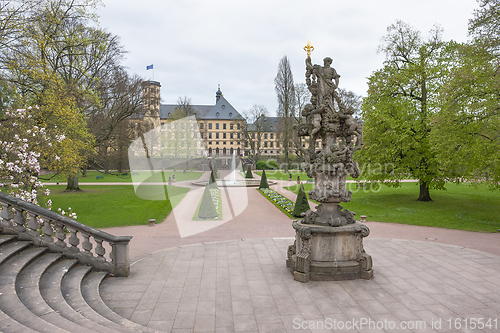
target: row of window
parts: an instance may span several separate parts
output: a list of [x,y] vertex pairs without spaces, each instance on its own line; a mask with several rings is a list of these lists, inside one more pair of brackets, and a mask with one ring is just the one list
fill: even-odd
[[[220,142],[219,141],[215,141],[215,145],[219,145]],[[208,141],[208,145],[212,145],[212,141]],[[224,145],[228,144],[227,143],[226,141],[223,141],[222,144]],[[233,145],[234,142],[232,141],[228,143],[230,144],[231,145]],[[238,144],[239,146],[239,142],[235,142],[237,146]]]
[[[208,135],[208,139],[212,139],[213,137],[213,133],[209,132]],[[222,139],[226,139],[227,137],[227,133],[221,133],[222,134]],[[234,139],[234,133],[229,133],[229,137],[230,139]],[[219,133],[214,133],[215,135],[215,139],[219,139]],[[240,133],[237,133],[236,137],[238,138],[236,139],[240,139]],[[200,133],[202,140],[203,138],[203,133]]]
[[[269,133],[269,139],[273,140],[274,138],[274,133]],[[268,133],[264,133],[264,139],[267,140],[268,138]],[[255,134],[257,133],[253,132],[252,135],[252,139],[255,139],[256,135]]]
[[[263,143],[263,147],[266,148],[274,148],[274,147],[278,148],[280,146],[279,142],[274,143],[273,141],[269,142],[265,141],[267,142],[261,142],[261,146]],[[245,147],[249,147],[250,145],[249,146],[248,142],[245,142]]]
[[[225,130],[227,129],[227,123],[223,123],[222,125],[222,129]],[[229,129],[232,130],[234,129],[234,124],[229,124]],[[200,129],[204,129],[204,123],[200,123],[199,126]],[[219,125],[220,125],[219,123],[215,123],[215,129],[220,129]],[[212,129],[212,123],[208,123],[208,129]],[[237,130],[240,130],[240,124],[236,124]]]

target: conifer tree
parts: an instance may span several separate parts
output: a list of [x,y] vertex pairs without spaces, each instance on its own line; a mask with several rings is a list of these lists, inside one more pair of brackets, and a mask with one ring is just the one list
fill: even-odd
[[217,188],[216,177],[214,175],[214,170],[212,169],[209,180],[209,185],[215,184],[216,189]]
[[212,187],[211,183],[210,185],[206,186],[203,194],[202,199],[198,213],[197,217],[200,219],[213,219],[218,217],[218,214],[214,203],[211,195],[210,190]]
[[215,179],[217,179],[219,175],[217,167],[217,164],[215,160],[213,162],[213,166],[212,171],[214,175]]
[[245,178],[247,179],[252,178],[254,178],[252,174],[251,167],[251,165],[248,165],[248,167]]
[[292,215],[296,217],[301,217],[301,214],[306,212],[306,211],[310,209],[309,204],[303,185],[301,184],[296,200],[294,208]]
[[266,174],[264,169],[262,172],[262,175],[260,183],[259,188],[269,188],[269,185],[268,184]]

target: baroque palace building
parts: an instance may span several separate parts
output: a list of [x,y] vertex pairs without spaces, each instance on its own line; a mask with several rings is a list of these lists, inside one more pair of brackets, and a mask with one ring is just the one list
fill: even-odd
[[[214,105],[191,105],[190,110],[186,116],[194,116],[199,130],[193,132],[194,139],[201,144],[198,148],[198,155],[202,156],[207,153],[211,156],[231,156],[235,151],[237,155],[243,154],[244,144],[241,128],[244,120],[240,113],[231,105],[223,95],[219,87],[216,93],[216,100]],[[177,104],[160,104],[160,83],[156,81],[145,81],[143,84],[143,105],[146,109],[141,120],[150,129],[163,125],[170,129],[169,123],[175,120],[176,114]],[[200,138],[196,137],[199,132]]]
[[[212,156],[231,156],[235,151],[238,156],[247,155],[250,148],[244,136],[244,119],[241,115],[228,101],[223,95],[219,87],[216,93],[214,105],[191,105],[190,112],[186,116],[194,116],[199,130],[193,132],[194,139],[198,142],[197,156],[207,155]],[[164,125],[169,130],[169,123],[176,120],[178,104],[160,104],[160,83],[156,81],[144,81],[143,86],[143,105],[145,109],[141,116],[132,119],[134,126],[144,132]],[[272,123],[264,132],[258,133],[262,136],[261,145],[262,155],[275,156],[280,154],[278,135],[276,131],[276,117],[268,117],[267,121]],[[257,133],[249,131],[248,135],[254,139]],[[200,138],[196,137],[199,132]]]

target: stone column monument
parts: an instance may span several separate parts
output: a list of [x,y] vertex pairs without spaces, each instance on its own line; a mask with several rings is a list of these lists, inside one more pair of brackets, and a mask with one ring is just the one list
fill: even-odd
[[[296,231],[296,238],[294,244],[289,246],[287,264],[297,281],[306,282],[310,280],[348,280],[360,278],[369,279],[373,276],[372,259],[363,249],[363,238],[369,235],[368,227],[354,219],[355,213],[343,208],[338,203],[351,201],[351,192],[346,189],[346,179],[348,174],[355,178],[359,176],[358,163],[352,159],[354,152],[360,148],[362,143],[362,124],[353,117],[354,109],[344,105],[337,91],[340,76],[331,65],[333,61],[330,57],[324,58],[324,66],[313,65],[310,54],[314,48],[309,43],[303,48],[307,51],[306,66],[306,83],[312,96],[309,104],[304,107],[303,115],[307,122],[298,126],[298,135],[309,137],[309,148],[301,148],[306,160],[301,166],[307,173],[308,177],[315,179],[315,188],[309,192],[309,197],[321,203],[315,211],[309,210],[305,213],[303,221],[293,221],[293,227]],[[316,142],[320,138],[323,146],[316,152]]]

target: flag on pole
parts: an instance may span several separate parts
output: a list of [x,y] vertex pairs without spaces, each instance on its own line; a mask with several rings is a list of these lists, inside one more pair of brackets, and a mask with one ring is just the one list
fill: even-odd
[[147,71],[148,70],[153,69],[153,64],[146,66]]

